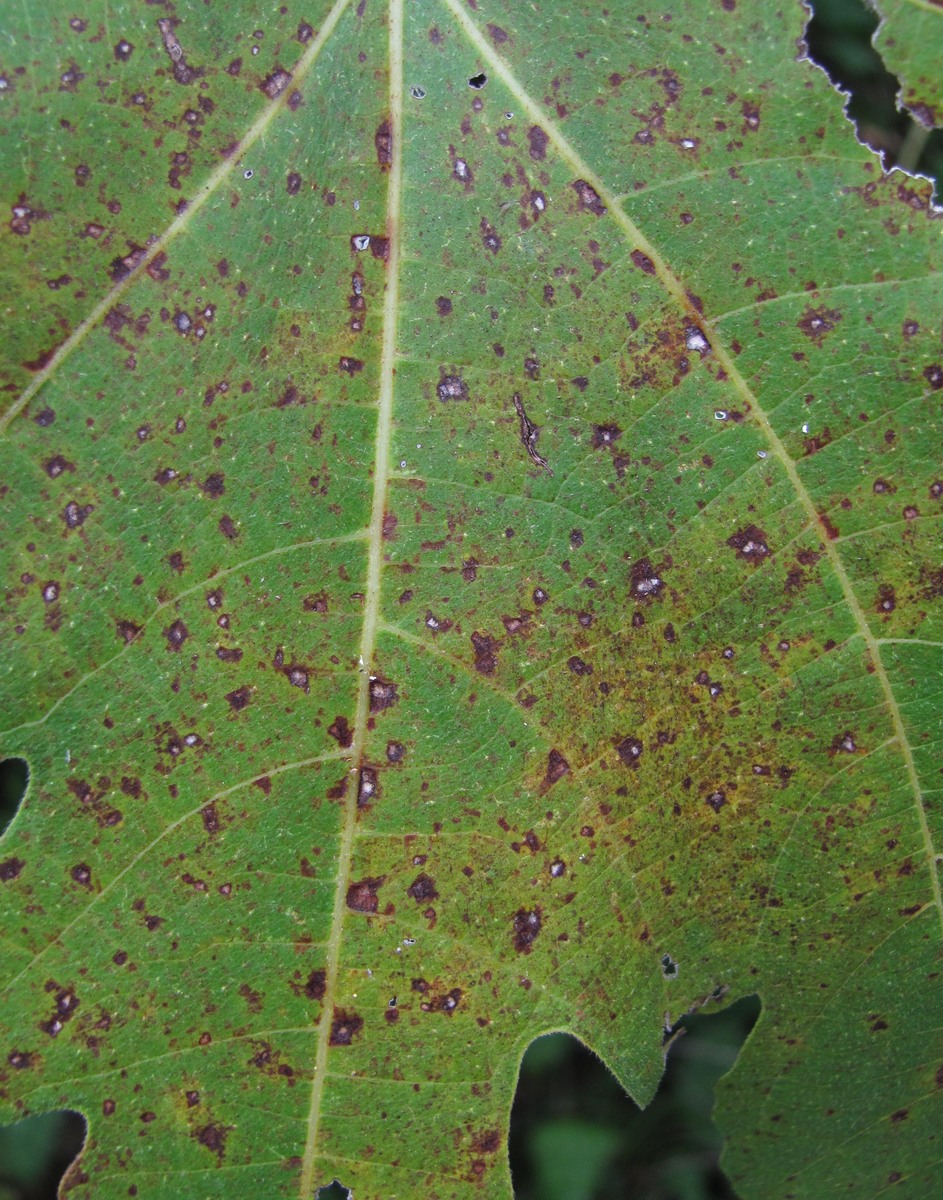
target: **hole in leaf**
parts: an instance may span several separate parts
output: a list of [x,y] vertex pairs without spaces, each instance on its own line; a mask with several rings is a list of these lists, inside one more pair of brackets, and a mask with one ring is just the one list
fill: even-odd
[[10,758],[0,761],[0,837],[3,834],[15,815],[26,792],[29,778],[29,768],[25,760],[18,758]]
[[0,1127],[0,1196],[5,1200],[56,1200],[60,1181],[81,1150],[86,1134],[86,1122],[79,1112],[60,1110],[31,1117],[12,1125]]
[[468,80],[468,85],[474,89],[479,90],[484,87],[487,82],[487,75],[483,72],[472,76]]
[[885,171],[897,166],[910,173],[925,175],[934,181],[936,199],[940,199],[943,174],[943,130],[928,128],[896,105],[901,89],[900,81],[886,67],[871,40],[880,22],[879,15],[862,0],[806,0],[813,14],[807,26],[806,39],[808,57],[823,69],[834,84],[849,97],[846,107],[847,115],[854,121],[859,139],[880,155]]
[[723,1141],[711,1118],[717,1081],[730,1070],[761,1009],[758,997],[750,995],[717,1012],[698,1011],[681,1018],[673,1029],[686,1031],[674,1040],[668,1052],[665,1073],[653,1102],[642,1111],[625,1094],[617,1080],[591,1051],[568,1034],[552,1034],[536,1039],[525,1053],[511,1115],[509,1149],[515,1200],[609,1200],[616,1196],[630,1196],[635,1200],[663,1200],[694,1196],[702,1200],[736,1200],[736,1194],[718,1164]]
[[331,1184],[319,1188],[315,1195],[318,1200],[349,1200],[352,1194],[350,1190],[343,1185],[335,1178]]

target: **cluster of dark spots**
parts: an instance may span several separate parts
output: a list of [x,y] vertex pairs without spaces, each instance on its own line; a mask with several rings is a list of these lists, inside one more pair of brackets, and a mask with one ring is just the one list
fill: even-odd
[[334,1007],[329,1042],[330,1046],[337,1046],[350,1045],[355,1037],[362,1031],[364,1023],[362,1018],[358,1014]]
[[436,306],[437,312],[440,317],[444,317],[450,315],[453,310],[453,304],[450,298],[442,296],[436,297]]
[[263,1006],[261,993],[251,988],[249,984],[244,983],[239,986],[239,995],[245,1002],[250,1012],[256,1014],[260,1012]]
[[236,663],[240,662],[243,656],[243,651],[238,648],[230,648],[219,646],[216,651],[217,658],[221,661],[231,663]]
[[500,645],[497,640],[484,633],[474,631],[471,635],[471,640],[474,653],[474,668],[481,674],[490,675],[495,672],[497,665],[497,655]]
[[437,394],[439,399],[444,402],[454,400],[467,400],[469,397],[468,386],[460,376],[443,374],[437,386]]
[[815,309],[810,307],[806,309],[797,323],[797,327],[803,334],[811,339],[817,346],[821,346],[825,335],[833,330],[844,314],[834,309],[830,309],[823,305]]
[[233,711],[239,711],[247,707],[251,699],[251,688],[245,684],[245,686],[225,694],[225,698]]
[[322,590],[322,592],[308,595],[303,598],[302,605],[304,611],[310,612],[327,613],[329,608],[328,599],[328,594]]
[[348,722],[346,717],[342,715],[338,715],[334,719],[332,723],[327,729],[328,734],[336,740],[342,748],[349,748],[353,740],[353,731]]
[[14,1050],[10,1052],[7,1058],[8,1063],[16,1070],[29,1069],[36,1065],[38,1058],[36,1054],[29,1052]]
[[91,870],[89,866],[83,862],[73,867],[70,872],[72,879],[81,886],[87,888],[91,888]]
[[51,214],[45,211],[33,208],[27,199],[25,193],[21,193],[17,202],[11,208],[11,220],[8,225],[12,233],[21,236],[27,236],[32,232],[32,221],[49,219]]
[[310,691],[309,676],[309,668],[302,664],[294,663],[286,663],[283,649],[279,647],[276,651],[273,660],[273,668],[284,675],[291,686],[298,687],[308,695]]
[[49,1036],[53,1038],[57,1037],[67,1022],[71,1020],[81,1003],[73,987],[69,986],[64,987],[53,980],[48,980],[43,987],[46,993],[54,993],[54,1007],[53,1014],[50,1019],[39,1023],[39,1028]]
[[542,908],[538,905],[533,910],[519,909],[513,918],[513,943],[516,951],[520,953],[530,953],[533,943],[541,931],[542,925]]
[[346,356],[341,356],[338,363],[338,370],[351,376],[363,370],[364,366],[364,362],[358,359]]
[[347,907],[356,912],[372,914],[378,911],[379,904],[378,889],[383,883],[383,877],[369,877],[353,883],[348,888],[346,896]]
[[769,556],[770,552],[764,531],[755,525],[751,524],[736,532],[726,540],[726,544],[736,551],[737,557],[756,565]]
[[427,610],[424,622],[426,627],[432,631],[433,635],[437,635],[448,632],[453,626],[453,622],[449,619],[437,617],[431,610]]
[[534,125],[529,128],[527,133],[530,157],[536,161],[543,161],[546,157],[546,150],[549,143],[549,138],[545,131],[538,125]]
[[659,598],[664,590],[665,584],[648,558],[643,558],[633,563],[630,569],[630,594],[635,599],[647,602],[654,598]]
[[652,276],[656,274],[656,269],[652,260],[640,250],[633,250],[630,256],[632,261],[636,267],[644,273]]
[[579,210],[588,211],[598,216],[605,214],[606,208],[595,189],[586,181],[578,178],[571,186],[577,194]]
[[14,857],[12,857],[0,862],[0,882],[9,882],[18,878],[23,868],[26,864],[24,860]]
[[569,658],[567,662],[568,669],[573,673],[579,676],[588,675],[593,673],[593,667],[578,656],[574,655]]
[[420,1009],[425,1012],[441,1012],[451,1016],[459,1005],[463,994],[461,989],[457,987],[442,995],[434,995],[420,1004]]
[[407,889],[407,894],[419,904],[438,898],[439,894],[436,889],[434,879],[427,874],[421,872]]
[[378,676],[370,680],[369,693],[369,709],[372,714],[385,710],[397,702],[399,698],[396,685]]

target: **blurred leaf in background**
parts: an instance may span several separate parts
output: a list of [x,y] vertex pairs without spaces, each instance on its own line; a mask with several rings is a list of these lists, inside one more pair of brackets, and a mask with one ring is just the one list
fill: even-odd
[[859,139],[881,154],[885,170],[897,165],[908,171],[920,173],[934,180],[936,201],[941,201],[940,179],[943,174],[943,129],[929,129],[898,108],[897,100],[901,90],[900,81],[888,69],[871,41],[880,23],[879,14],[861,0],[809,0],[813,14],[806,34],[809,57],[824,68],[832,82],[850,96],[845,110],[857,127]]
[[553,1034],[534,1041],[525,1055],[511,1121],[510,1153],[516,1200],[599,1200],[623,1196],[638,1200],[734,1200],[735,1194],[717,1164],[723,1138],[711,1119],[716,1083],[732,1066],[760,1011],[758,998],[749,996],[718,1012],[689,1014],[678,1023],[668,1056],[666,1073],[654,1102],[641,1111],[627,1097],[603,1063],[569,1034]]

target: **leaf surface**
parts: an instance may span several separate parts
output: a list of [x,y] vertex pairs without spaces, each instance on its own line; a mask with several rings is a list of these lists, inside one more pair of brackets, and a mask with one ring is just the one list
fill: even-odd
[[881,0],[878,9],[884,18],[875,35],[875,44],[891,71],[897,74],[902,84],[900,100],[926,128],[939,126],[943,120],[940,75],[938,68],[939,49],[943,35],[943,8],[931,0]]
[[2,753],[29,759],[31,787],[0,849],[5,970],[0,1091],[8,1117],[68,1104],[88,1116],[88,1142],[65,1187],[74,1196],[305,1196],[337,1176],[360,1197],[510,1195],[505,1130],[521,1051],[541,1031],[570,1029],[597,1050],[641,1104],[659,1084],[665,1031],[692,1005],[757,991],[764,1010],[718,1108],[731,1178],[744,1196],[878,1195],[892,1181],[926,1196],[934,1170],[942,1051],[930,1027],[942,916],[938,872],[941,721],[940,227],[925,185],[881,170],[854,138],[825,76],[800,57],[803,9],[721,3],[656,13],[496,3],[338,3],[256,17],[245,8],[119,9],[85,22],[54,6],[6,52],[4,283],[9,300],[2,489],[5,582]]

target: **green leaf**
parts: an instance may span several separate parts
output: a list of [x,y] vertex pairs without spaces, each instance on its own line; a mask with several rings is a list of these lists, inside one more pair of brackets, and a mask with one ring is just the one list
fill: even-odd
[[88,1117],[88,1141],[66,1184],[72,1196],[307,1196],[336,1177],[361,1197],[510,1196],[506,1128],[520,1054],[538,1033],[567,1028],[593,1047],[643,1105],[663,1072],[663,1031],[694,1005],[758,992],[764,1009],[718,1104],[728,1172],[743,1197],[877,1195],[893,1181],[929,1195],[937,1156],[941,1050],[933,1026],[942,909],[938,870],[941,630],[939,217],[922,182],[891,175],[856,141],[824,74],[799,57],[803,8],[722,3],[641,14],[631,7],[323,1],[305,9],[116,8],[80,20],[58,4],[27,14],[2,52],[6,307],[2,489],[5,589],[0,753],[29,760],[30,789],[0,848],[5,977],[0,1036],[0,1115],[7,1119],[69,1105]]
[[943,111],[938,63],[943,26],[943,8],[919,0],[880,0],[878,7],[884,19],[875,36],[875,44],[890,69],[900,78],[902,86],[900,100],[922,125],[929,128],[943,124]]

